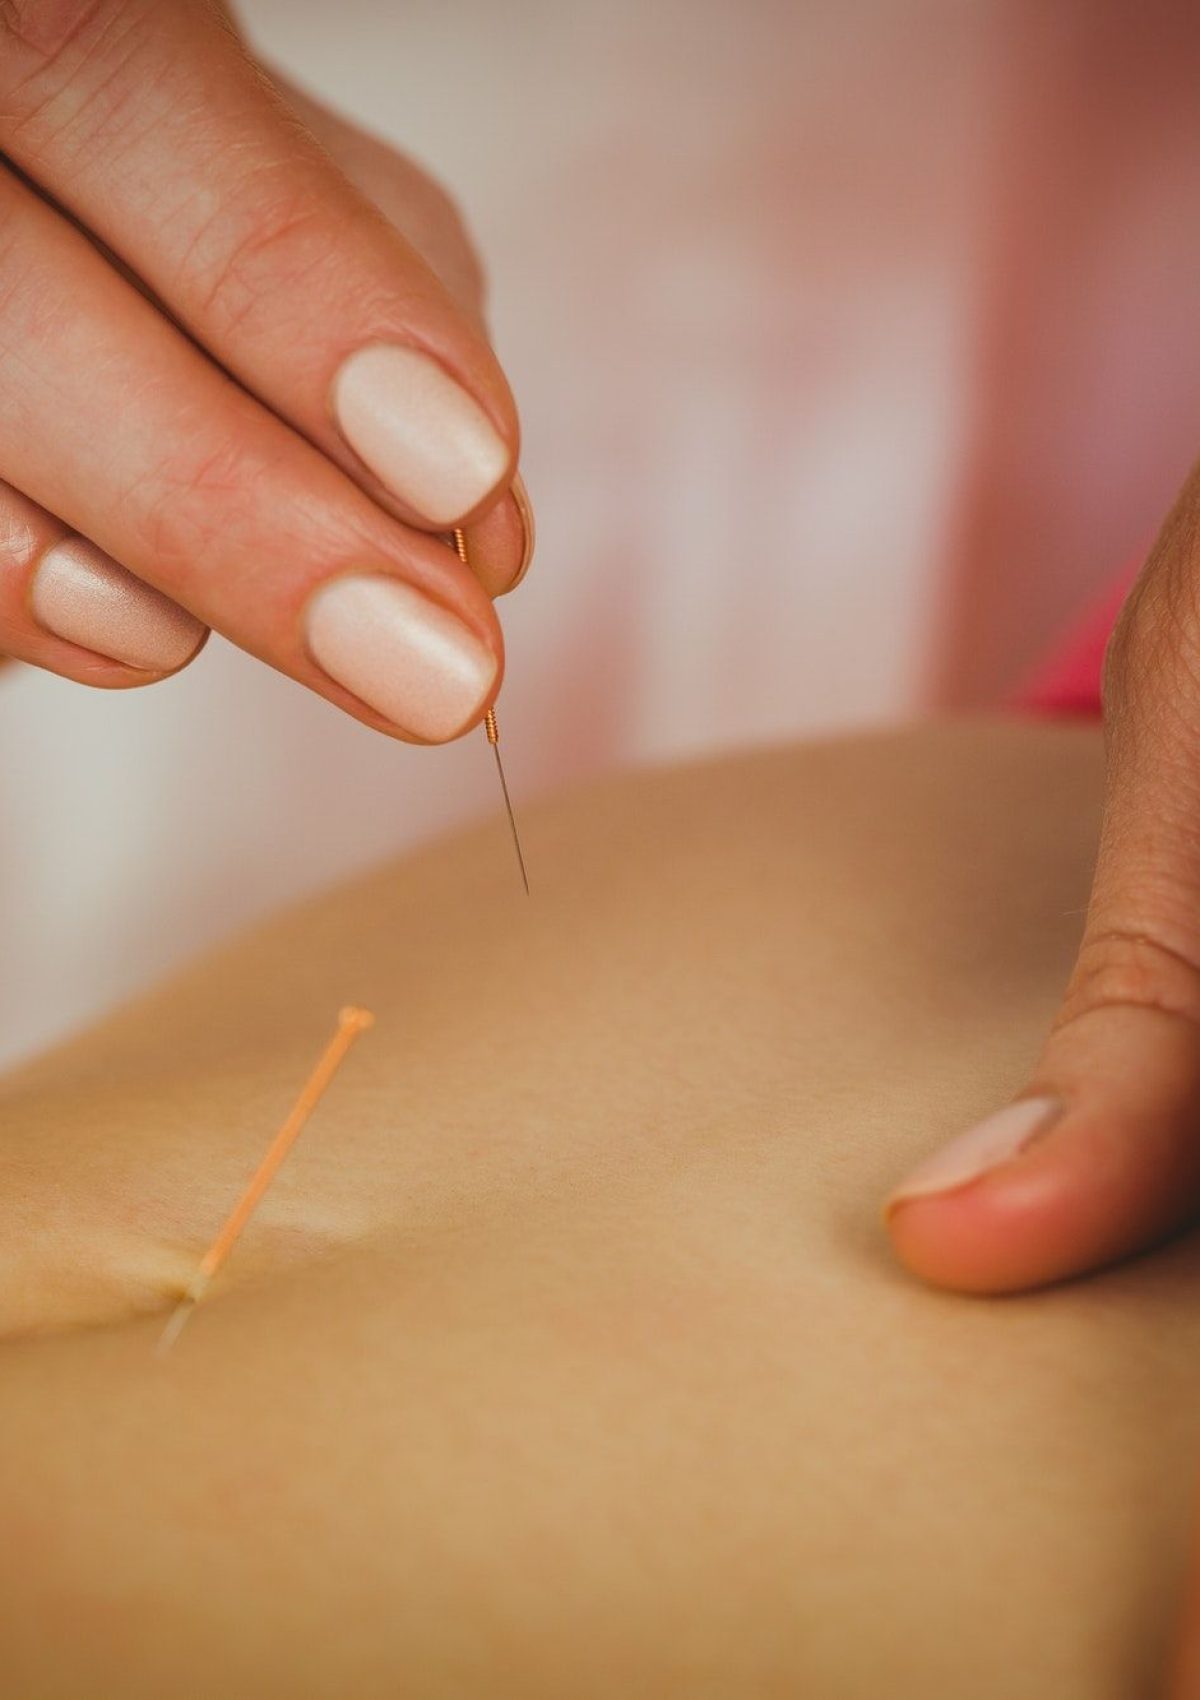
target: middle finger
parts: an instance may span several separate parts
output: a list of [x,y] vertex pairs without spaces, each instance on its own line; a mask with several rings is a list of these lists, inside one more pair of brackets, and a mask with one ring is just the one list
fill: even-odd
[[438,742],[456,735],[480,718],[498,688],[503,646],[490,600],[446,546],[389,518],[339,469],[230,380],[109,265],[85,237],[8,172],[0,171],[0,352],[7,378],[0,390],[0,475],[207,624],[375,727],[420,741]]
[[[275,97],[213,7],[190,0],[93,0],[88,6],[25,0],[15,8],[41,20],[12,40],[0,10],[0,148],[124,261],[220,363],[402,519],[437,532],[478,519],[511,482],[517,451],[517,415],[502,371],[472,315],[461,310],[418,253],[345,178]],[[75,12],[82,20],[63,43],[53,40]]]

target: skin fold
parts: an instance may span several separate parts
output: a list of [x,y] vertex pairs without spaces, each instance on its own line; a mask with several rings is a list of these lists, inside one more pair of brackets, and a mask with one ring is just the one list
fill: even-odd
[[[903,1171],[1019,1082],[1072,963],[1094,854],[1102,762],[1093,732],[995,722],[867,737],[610,780],[522,812],[535,897],[522,897],[499,820],[275,921],[0,1085],[0,1507],[0,1693],[15,1695],[393,1696],[919,1697],[923,1700],[1118,1700],[1155,1691],[1183,1581],[1200,1369],[1200,1253],[1188,1239],[1082,1284],[1006,1299],[971,1299],[922,1287],[893,1262],[878,1203]],[[378,1026],[362,1038],[214,1291],[165,1363],[153,1351],[165,1312],[253,1167],[346,1002],[373,1008]]]

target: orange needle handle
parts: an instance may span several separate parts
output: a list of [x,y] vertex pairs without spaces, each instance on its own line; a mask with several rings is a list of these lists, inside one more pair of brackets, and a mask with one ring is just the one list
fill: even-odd
[[374,1015],[363,1009],[348,1006],[339,1013],[338,1027],[287,1118],[276,1135],[246,1189],[202,1260],[191,1288],[194,1292],[207,1286],[227,1258],[357,1036],[374,1024]]

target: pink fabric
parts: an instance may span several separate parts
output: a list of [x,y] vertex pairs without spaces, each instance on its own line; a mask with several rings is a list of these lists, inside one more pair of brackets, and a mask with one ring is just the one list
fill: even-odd
[[1050,716],[1098,717],[1101,712],[1101,680],[1106,647],[1120,611],[1140,568],[1140,562],[1124,571],[1119,580],[1091,610],[1069,636],[1014,697],[1014,706],[1023,711]]

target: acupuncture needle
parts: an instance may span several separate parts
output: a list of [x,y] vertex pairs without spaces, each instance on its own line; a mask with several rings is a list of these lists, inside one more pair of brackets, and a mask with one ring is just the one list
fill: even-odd
[[202,1259],[193,1278],[169,1318],[157,1343],[158,1356],[164,1356],[175,1344],[195,1308],[230,1253],[357,1037],[375,1023],[372,1012],[350,1005],[339,1012],[337,1028],[244,1191]]
[[[489,708],[484,719],[484,728],[488,742],[493,752],[515,852],[518,863],[525,894],[530,895],[528,875],[499,747],[499,732],[494,708]],[[461,528],[456,528],[453,533],[455,548],[461,562],[470,567],[465,535]]]

